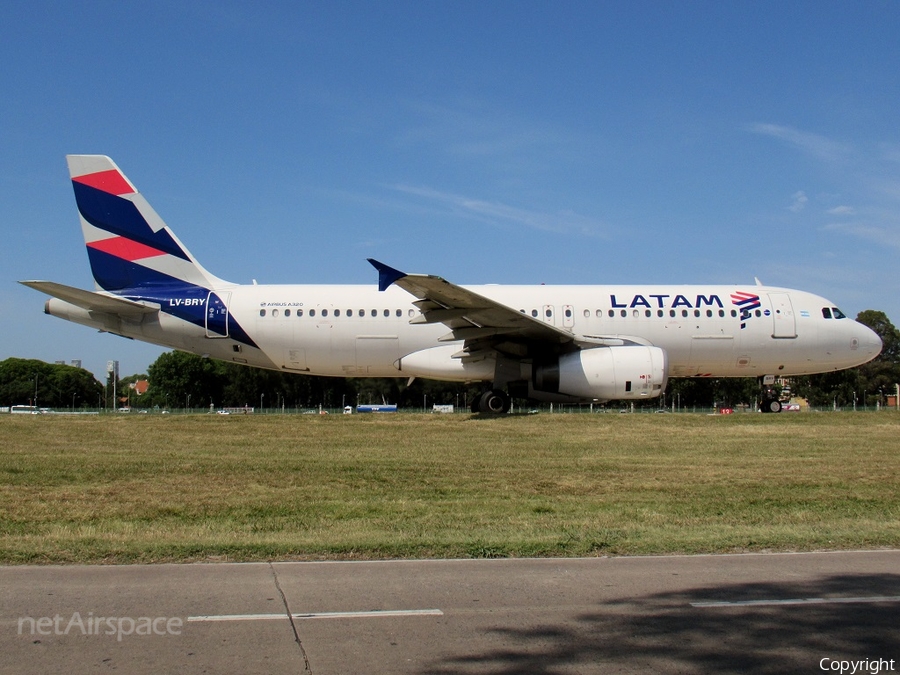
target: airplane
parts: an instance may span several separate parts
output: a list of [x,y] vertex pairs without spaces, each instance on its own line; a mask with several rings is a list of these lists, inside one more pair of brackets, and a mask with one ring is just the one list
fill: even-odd
[[[663,285],[551,286],[498,285],[460,286],[433,275],[405,273],[373,258],[368,260],[379,273],[377,285],[243,285],[225,281],[206,271],[109,156],[69,154],[67,161],[96,290],[90,291],[42,280],[19,282],[50,296],[44,313],[106,332],[208,357],[259,368],[321,376],[422,378],[483,384],[483,392],[472,404],[473,413],[508,413],[512,396],[547,402],[575,403],[652,399],[663,395],[669,377],[755,377],[767,384],[777,377],[829,372],[861,365],[879,355],[883,344],[875,331],[846,317],[833,302],[808,292],[761,285]],[[777,397],[765,395],[760,408],[767,413],[781,411]]]

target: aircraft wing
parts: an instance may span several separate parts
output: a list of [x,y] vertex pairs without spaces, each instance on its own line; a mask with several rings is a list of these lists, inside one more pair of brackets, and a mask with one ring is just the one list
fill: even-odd
[[411,321],[415,324],[441,323],[452,330],[439,341],[465,341],[465,351],[470,354],[485,349],[493,349],[519,356],[550,352],[559,353],[574,350],[576,335],[525,314],[518,310],[432,275],[406,274],[373,259],[368,260],[379,272],[379,289],[383,290],[395,284],[419,299],[414,303],[423,313]]
[[151,314],[159,311],[159,305],[137,302],[127,299],[84,290],[49,281],[20,281],[19,283],[89,311],[103,312],[116,315],[137,317],[143,314]]

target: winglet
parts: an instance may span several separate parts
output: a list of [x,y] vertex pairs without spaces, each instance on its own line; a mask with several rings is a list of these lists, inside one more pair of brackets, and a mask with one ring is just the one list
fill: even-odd
[[379,284],[378,282],[379,291],[385,291],[387,288],[400,279],[407,276],[407,274],[391,267],[374,259],[370,258],[367,261],[379,272]]

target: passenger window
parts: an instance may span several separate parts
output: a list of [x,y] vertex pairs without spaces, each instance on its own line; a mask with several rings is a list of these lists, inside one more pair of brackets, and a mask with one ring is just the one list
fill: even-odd
[[322,317],[327,317],[328,315],[328,311],[327,309],[323,309],[321,312]]
[[266,315],[266,311],[265,309],[261,309],[259,313],[260,318],[261,317],[265,317]]
[[397,309],[395,313],[398,318],[401,318],[402,316],[402,311],[401,309]]
[[661,318],[664,316],[664,311],[660,309],[660,310],[657,311],[657,316]]
[[[341,313],[341,311],[340,309],[336,309],[334,313],[335,318],[336,317],[340,317]],[[323,313],[324,315],[324,310]]]
[[302,317],[304,313],[303,309],[298,309],[296,313],[297,317]]
[[645,309],[645,316],[648,317],[648,318],[652,316],[652,314],[651,310],[647,309],[646,311]]
[[615,317],[615,313],[614,310],[610,309],[609,311],[608,309],[608,315],[610,318],[614,318]]
[[761,310],[757,309],[755,312],[755,316],[757,317],[761,317],[762,313]]
[[365,310],[361,309],[358,312],[359,317],[362,318],[365,316]]
[[377,310],[373,309],[371,311],[371,316],[373,317],[377,317]]
[[696,309],[694,311],[694,316],[696,317],[700,317],[700,310]]
[[412,318],[415,316],[415,310],[410,309],[409,311],[408,309],[408,315],[411,319]]
[[676,317],[676,312],[674,309],[670,309],[669,313],[672,318]]
[[602,318],[603,314],[602,310],[598,310],[600,309],[596,310],[596,317],[598,318]]
[[532,317],[537,318],[538,316],[538,311],[535,309],[534,308],[531,312]]
[[315,317],[316,313],[316,310],[314,309],[310,309],[309,314],[310,317]]
[[286,309],[284,313],[285,317],[290,317],[291,314],[291,310],[290,309]]
[[689,315],[687,310],[685,309],[686,310],[682,310],[682,316],[683,318],[687,318],[688,316]]
[[572,316],[572,310],[567,308],[565,311],[565,317],[567,318],[571,318]]
[[272,316],[275,317],[276,317],[280,314],[279,313],[278,309],[274,309],[272,312]]
[[546,309],[545,311],[545,315],[547,318],[551,318],[552,316],[552,310],[550,309]]
[[584,317],[586,318],[590,318],[590,310],[585,309],[583,312]]
[[834,307],[833,306],[832,311],[833,315],[835,319],[842,319],[847,317],[838,308]]
[[384,309],[383,312],[384,317],[389,317],[390,315],[390,310],[386,309]]
[[736,309],[732,309],[730,313],[732,318],[736,318],[737,316],[737,311]]
[[621,317],[623,318],[627,318],[627,311],[623,309],[622,309],[620,313]]
[[712,317],[713,315],[713,311],[710,309],[708,309],[706,314],[708,318]]
[[720,318],[724,318],[725,316],[725,311],[724,309],[720,309],[718,312],[718,314]]

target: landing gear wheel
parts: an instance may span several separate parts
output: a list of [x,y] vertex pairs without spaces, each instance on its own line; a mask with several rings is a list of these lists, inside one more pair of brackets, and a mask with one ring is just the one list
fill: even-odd
[[478,401],[478,412],[494,414],[503,414],[509,412],[511,403],[509,396],[503,390],[495,389],[483,393]]
[[781,402],[776,399],[765,399],[762,403],[760,408],[762,412],[767,413],[776,413],[781,412],[782,408]]

